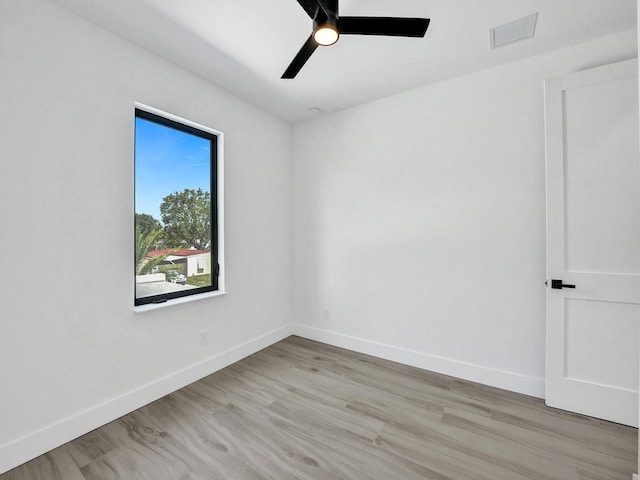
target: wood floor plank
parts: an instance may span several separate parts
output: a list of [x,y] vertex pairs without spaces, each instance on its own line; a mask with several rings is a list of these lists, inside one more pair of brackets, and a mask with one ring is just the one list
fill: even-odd
[[546,407],[542,400],[446,376],[296,337],[290,337],[0,476],[1,480],[395,480],[629,480],[637,465],[637,429]]
[[508,408],[496,408],[492,413],[492,418],[497,421],[520,427],[533,432],[543,432],[550,438],[560,438],[587,446],[594,450],[600,451],[615,458],[624,459],[637,458],[637,434],[634,434],[634,429],[615,424],[601,420],[592,418],[585,419],[577,415],[546,407],[524,409],[516,406],[512,406]]
[[620,466],[633,461],[627,458],[627,462],[622,462],[616,457],[595,450],[586,445],[571,441],[564,437],[541,434],[535,431],[522,428],[476,415],[464,410],[447,407],[443,416],[443,423],[476,433],[484,437],[514,444],[521,448],[529,450],[544,458],[554,459],[563,458],[568,462],[580,465],[595,473],[601,473],[605,472],[612,478],[626,478],[626,469]]
[[492,462],[475,455],[471,451],[461,452],[460,445],[448,446],[446,442],[429,442],[422,435],[418,435],[387,425],[375,441],[380,448],[389,450],[400,456],[411,459],[416,462],[430,467],[456,480],[493,480],[497,479],[522,480],[528,478],[506,469]]
[[541,480],[577,480],[577,475],[573,466],[564,462],[559,457],[548,459],[527,448],[519,448],[511,442],[492,438],[486,435],[479,434],[469,429],[461,428],[441,422],[436,423],[425,417],[419,425],[409,429],[402,425],[387,423],[384,432],[394,429],[403,431],[416,437],[417,441],[425,445],[425,449],[429,449],[448,456],[452,459],[471,459],[481,472],[487,464],[498,466],[505,472],[510,472],[503,478],[509,478],[520,475],[526,478],[533,478]]
[[35,480],[85,480],[78,469],[65,446],[61,446],[0,476],[1,480],[20,480],[24,479]]
[[339,472],[335,478],[366,478],[377,479],[400,478],[408,480],[419,479],[425,479],[444,480],[449,478],[430,469],[405,458],[396,456],[392,453],[383,451],[376,447],[374,442],[367,441],[349,432],[342,431],[333,424],[317,423],[312,420],[303,412],[301,417],[297,416],[290,408],[283,408],[279,405],[271,405],[268,410],[267,415],[274,414],[273,421],[299,442],[303,442],[315,451],[323,453],[324,457],[329,463],[319,464],[323,468],[330,464]]
[[97,431],[93,431],[76,439],[74,442],[69,443],[66,447],[71,457],[74,461],[77,467],[82,467],[96,460],[114,449],[114,445],[106,438],[104,434]]

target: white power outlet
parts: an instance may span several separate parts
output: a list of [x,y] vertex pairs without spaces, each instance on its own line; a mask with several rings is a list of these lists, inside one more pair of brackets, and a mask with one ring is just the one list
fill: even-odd
[[208,330],[204,330],[199,333],[200,346],[203,347],[207,345],[208,345]]
[[328,308],[324,308],[326,309],[323,309],[323,319],[328,320],[329,320],[330,316],[330,310]]

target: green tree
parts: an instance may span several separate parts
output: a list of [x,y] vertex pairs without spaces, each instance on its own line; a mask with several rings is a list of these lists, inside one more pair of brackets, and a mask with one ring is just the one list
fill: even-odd
[[162,228],[154,230],[148,234],[144,234],[139,226],[136,223],[135,228],[135,275],[145,275],[152,271],[153,268],[165,259],[166,255],[158,255],[150,259],[146,258],[148,253],[154,246],[158,238],[163,232]]
[[151,215],[143,213],[135,213],[135,225],[139,227],[143,235],[148,235],[155,230],[162,229],[161,223],[155,218]]
[[186,189],[181,192],[176,192],[165,197],[160,207],[161,216],[164,227],[164,234],[165,246],[174,247],[205,249],[210,248],[211,238],[211,209],[210,194],[200,189]]

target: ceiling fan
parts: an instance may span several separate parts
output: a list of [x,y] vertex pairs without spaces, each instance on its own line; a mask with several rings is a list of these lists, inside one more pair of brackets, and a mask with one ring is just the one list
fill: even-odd
[[282,76],[283,79],[291,79],[295,77],[319,45],[328,46],[336,43],[340,35],[370,35],[416,37],[424,37],[431,19],[417,18],[375,17],[339,17],[338,12],[338,0],[296,0],[313,21],[313,31],[311,35],[297,54]]

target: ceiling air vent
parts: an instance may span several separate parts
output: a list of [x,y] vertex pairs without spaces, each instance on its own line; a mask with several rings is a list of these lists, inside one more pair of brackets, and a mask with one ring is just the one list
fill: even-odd
[[492,49],[530,38],[534,36],[538,13],[536,13],[490,29],[490,45]]

